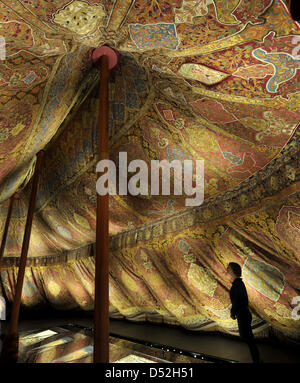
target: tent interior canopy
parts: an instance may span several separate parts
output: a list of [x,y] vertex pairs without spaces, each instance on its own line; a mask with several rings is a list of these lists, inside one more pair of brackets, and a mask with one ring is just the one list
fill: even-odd
[[0,228],[3,233],[10,197],[17,191],[21,197],[15,200],[1,271],[2,290],[10,303],[13,298],[36,156],[41,149],[45,150],[39,185],[21,302],[28,309],[46,305],[59,309],[93,310],[94,289],[98,123],[99,104],[98,93],[100,73],[92,64],[90,56],[91,49],[107,44],[119,53],[119,64],[111,73],[109,87],[109,133],[110,157],[117,165],[119,152],[127,152],[128,162],[137,159],[143,160],[150,166],[151,160],[204,160],[204,201],[200,206],[186,207],[186,196],[172,193],[175,179],[171,177],[171,195],[151,195],[150,181],[147,195],[113,195],[109,196],[110,270],[109,293],[111,317],[123,317],[137,321],[152,321],[176,324],[192,330],[207,330],[238,334],[237,323],[230,318],[229,279],[225,269],[230,261],[241,264],[254,321],[253,326],[256,335],[268,336],[273,329],[292,342],[300,342],[300,321],[295,319],[295,297],[300,296],[300,195],[299,164],[300,46],[299,25],[291,18],[285,0],[53,0],[0,0],[0,34],[5,40],[4,58],[0,61]]

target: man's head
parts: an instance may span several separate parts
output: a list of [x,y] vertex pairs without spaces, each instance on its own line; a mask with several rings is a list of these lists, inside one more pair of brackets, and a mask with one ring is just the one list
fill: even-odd
[[241,267],[238,263],[232,262],[230,262],[227,267],[227,271],[233,278],[237,278],[241,277],[241,273],[242,273]]

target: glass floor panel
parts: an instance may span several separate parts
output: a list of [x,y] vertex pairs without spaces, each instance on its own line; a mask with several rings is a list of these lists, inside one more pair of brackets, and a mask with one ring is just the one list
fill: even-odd
[[[18,363],[93,363],[93,334],[92,329],[83,328],[82,326],[70,325],[65,325],[60,327],[55,327],[48,329],[21,332],[19,340],[19,352]],[[167,349],[162,349],[111,336],[110,337],[110,363],[209,363],[206,361],[177,353]]]

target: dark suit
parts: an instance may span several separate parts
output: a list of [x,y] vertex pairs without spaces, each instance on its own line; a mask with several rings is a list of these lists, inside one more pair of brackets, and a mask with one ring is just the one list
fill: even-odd
[[247,343],[249,347],[253,362],[258,363],[260,359],[259,355],[259,351],[256,345],[251,326],[252,318],[251,312],[248,307],[248,297],[246,289],[244,284],[241,278],[236,278],[232,284],[230,291],[230,297],[232,305],[231,312],[231,316],[237,319],[238,323],[239,332],[241,339]]

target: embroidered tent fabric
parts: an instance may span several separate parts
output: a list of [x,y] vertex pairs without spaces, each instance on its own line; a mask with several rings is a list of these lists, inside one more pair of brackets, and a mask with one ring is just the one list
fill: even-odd
[[241,264],[253,316],[254,334],[266,337],[273,329],[292,342],[300,342],[300,321],[293,318],[293,298],[300,295],[300,207],[299,100],[300,48],[299,25],[291,19],[285,2],[280,0],[162,0],[87,0],[22,1],[0,0],[0,35],[5,38],[6,56],[0,63],[0,229],[3,233],[10,195],[20,191],[20,199],[15,201],[1,272],[3,293],[11,303],[16,282],[18,260],[21,249],[36,152],[46,148],[33,224],[22,298],[22,304],[30,309],[49,304],[57,309],[93,309],[94,260],[96,217],[96,185],[98,98],[99,73],[91,64],[90,49],[107,43],[119,52],[121,61],[110,77],[110,158],[117,163],[119,152],[127,152],[129,160],[168,160],[203,159],[205,168],[205,200],[201,206],[190,208],[185,207],[185,195],[110,196],[110,315],[137,321],[152,321],[176,324],[192,330],[206,330],[238,334],[237,323],[230,318],[229,280],[226,274],[227,263],[235,261]]

